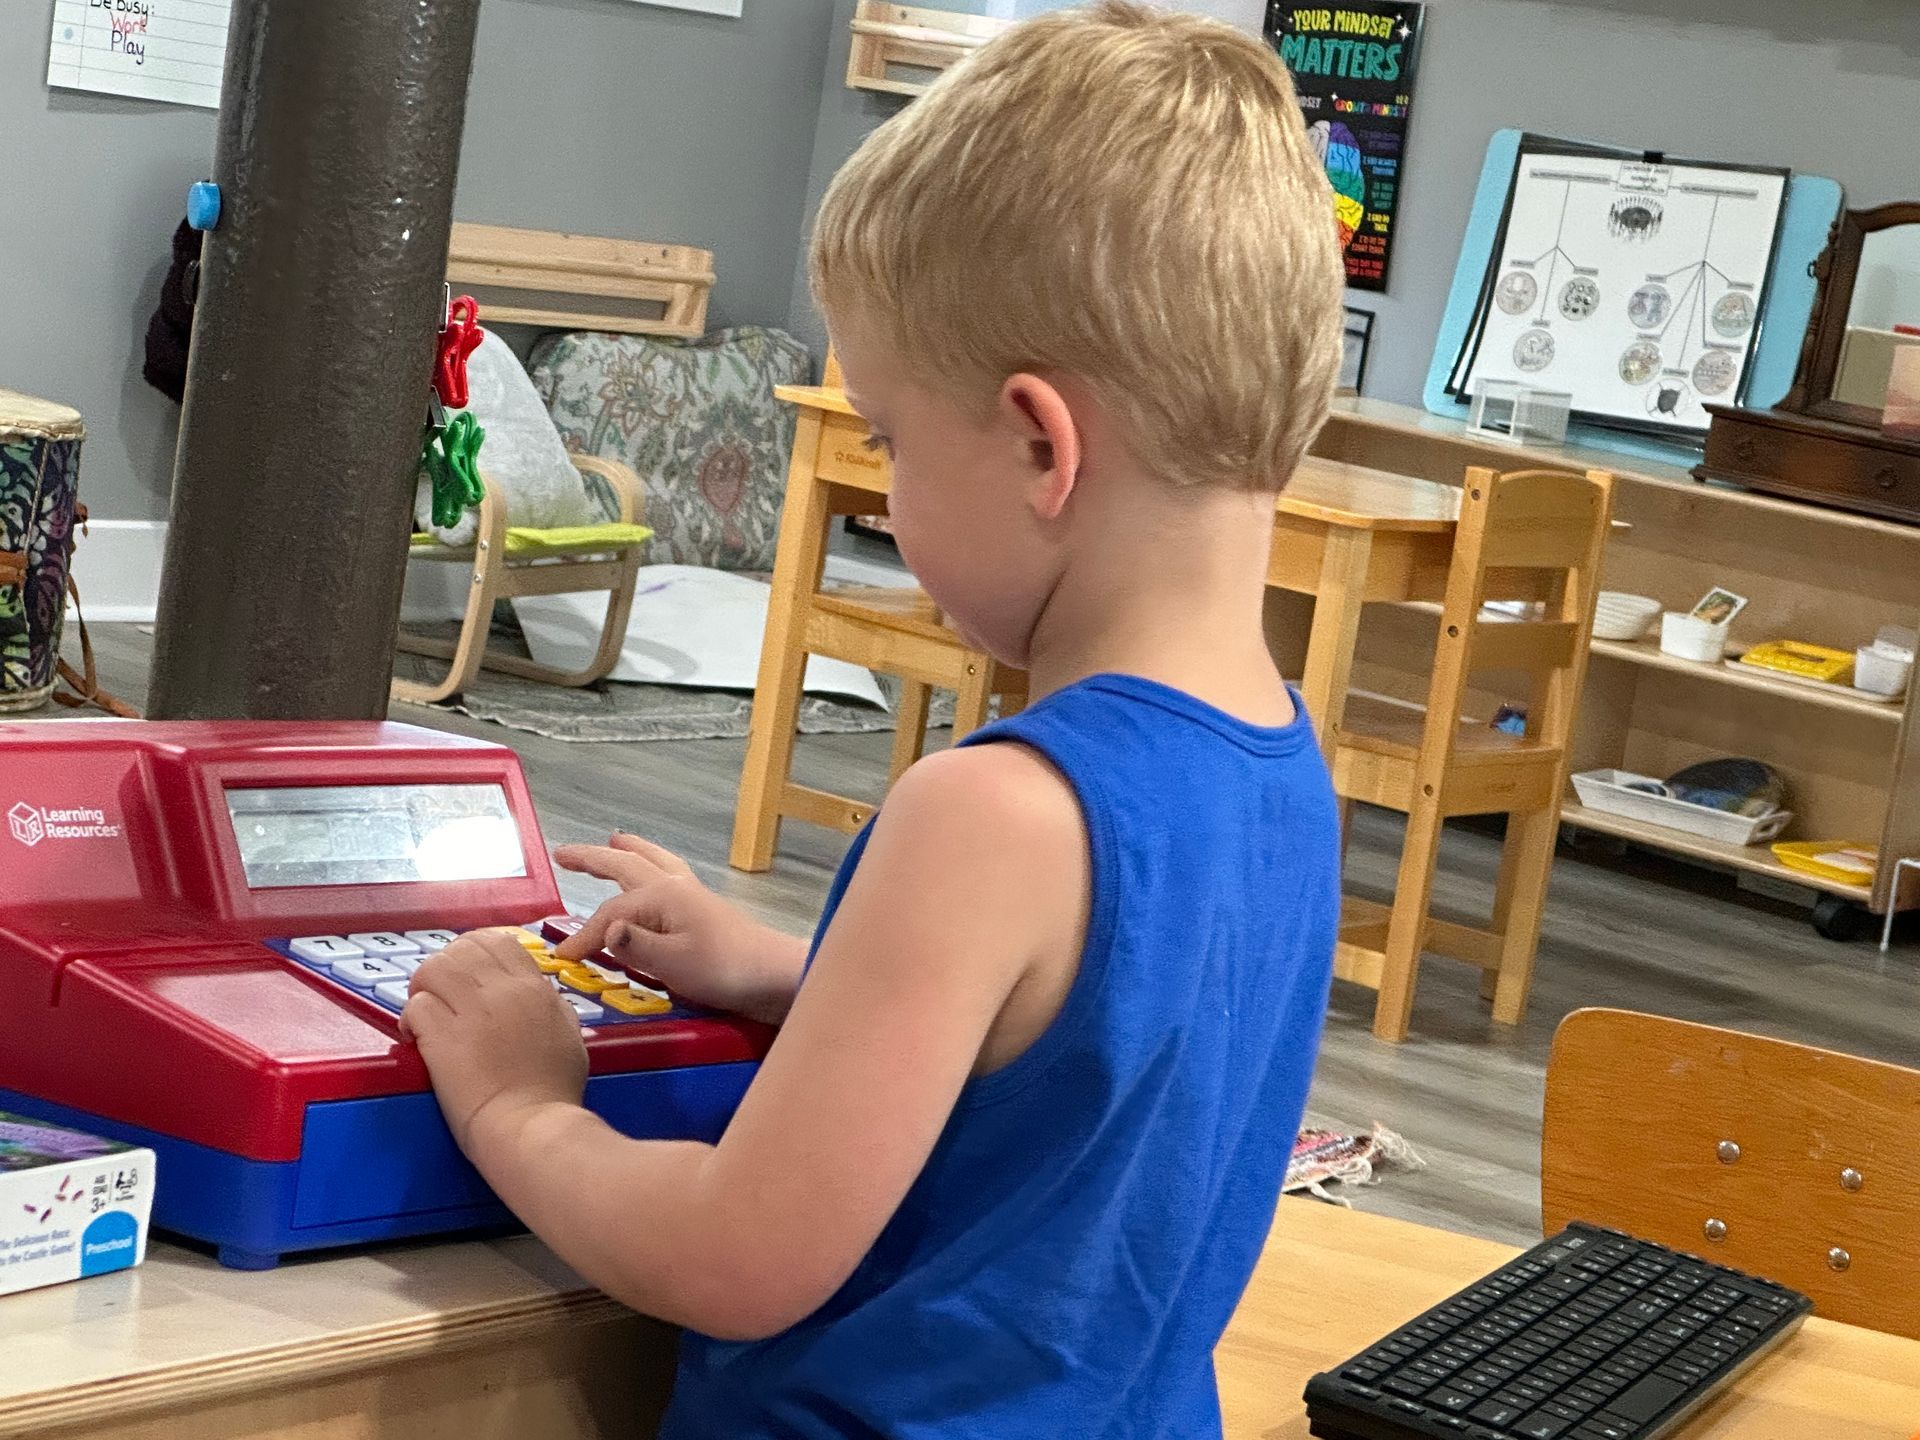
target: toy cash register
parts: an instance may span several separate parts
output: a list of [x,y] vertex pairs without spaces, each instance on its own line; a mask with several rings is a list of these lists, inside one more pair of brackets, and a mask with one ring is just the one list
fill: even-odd
[[451,1142],[416,1048],[400,1039],[397,1022],[411,970],[465,929],[510,925],[582,1020],[590,1062],[587,1104],[626,1135],[717,1139],[749,1080],[769,1033],[744,1021],[693,1013],[609,962],[563,968],[550,948],[569,928],[516,755],[498,746],[396,724],[53,721],[0,727],[0,1107],[154,1149],[158,1157],[154,1224],[213,1244],[227,1266],[265,1269],[287,1252],[503,1222],[511,1218]]

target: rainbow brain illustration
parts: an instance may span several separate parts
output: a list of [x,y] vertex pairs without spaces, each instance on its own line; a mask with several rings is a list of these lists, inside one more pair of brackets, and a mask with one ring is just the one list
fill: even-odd
[[1367,185],[1360,148],[1353,134],[1344,124],[1322,120],[1312,125],[1309,132],[1314,148],[1320,156],[1333,187],[1343,249],[1347,247],[1364,219]]

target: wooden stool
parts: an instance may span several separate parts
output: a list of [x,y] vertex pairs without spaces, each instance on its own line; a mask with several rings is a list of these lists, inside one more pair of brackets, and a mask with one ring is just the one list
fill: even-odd
[[891,472],[884,457],[864,449],[868,430],[837,387],[838,367],[830,358],[827,388],[784,388],[777,393],[801,406],[783,511],[765,634],[729,861],[737,869],[762,872],[771,866],[783,817],[854,833],[872,816],[875,804],[796,784],[789,779],[807,655],[828,656],[901,677],[907,682],[896,715],[889,784],[922,754],[931,689],[953,689],[958,696],[953,736],[957,740],[985,722],[991,696],[1001,694],[1005,714],[1025,703],[1026,678],[965,645],[922,591],[910,588],[862,588],[825,593],[820,590],[829,529],[835,515],[884,513]]
[[1920,1160],[1912,1141],[1920,1114],[1920,1071],[1793,1043],[1660,1017],[1613,1010],[1582,1010],[1568,1017],[1555,1037],[1548,1068],[1542,1140],[1542,1217],[1548,1235],[1576,1219],[1612,1227],[1784,1283],[1812,1297],[1821,1316],[1920,1339],[1920,1256],[1910,1240],[1920,1219]]
[[[1604,473],[1520,472],[1504,475],[1468,470],[1426,708],[1354,698],[1329,738],[1335,787],[1344,804],[1357,800],[1406,813],[1406,837],[1392,907],[1349,898],[1344,908],[1335,974],[1379,990],[1373,1034],[1394,1042],[1407,1034],[1420,955],[1426,949],[1480,966],[1496,1020],[1514,1025],[1524,1014],[1566,780],[1568,743],[1585,672],[1602,551],[1609,529],[1612,477]],[[1449,817],[1495,813],[1510,816],[1490,930],[1432,920],[1428,909],[1443,822]],[[1520,672],[1532,681],[1523,737],[1463,721],[1462,702],[1471,673]],[[1482,606],[1494,600],[1538,601],[1539,619],[1486,618]]]

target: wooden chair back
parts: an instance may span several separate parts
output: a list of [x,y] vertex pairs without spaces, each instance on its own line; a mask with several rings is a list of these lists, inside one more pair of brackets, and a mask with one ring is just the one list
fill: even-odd
[[1542,1217],[1546,1234],[1576,1219],[1619,1229],[1787,1284],[1811,1296],[1820,1315],[1920,1339],[1920,1071],[1783,1041],[1650,1015],[1594,1009],[1570,1015],[1556,1035],[1549,1064],[1542,1142]]
[[[1466,474],[1454,554],[1443,608],[1421,750],[1423,759],[1443,769],[1451,757],[1469,678],[1478,671],[1520,672],[1530,678],[1532,693],[1526,696],[1528,741],[1564,751],[1572,730],[1585,670],[1604,547],[1609,533],[1613,478],[1605,472],[1522,471],[1504,474],[1473,467]],[[1538,618],[1487,619],[1484,605],[1505,599],[1540,603]]]

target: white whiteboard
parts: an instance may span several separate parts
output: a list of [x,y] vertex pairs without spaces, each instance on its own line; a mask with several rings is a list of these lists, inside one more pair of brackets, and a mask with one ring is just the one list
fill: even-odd
[[47,76],[49,86],[99,92],[215,109],[219,109],[231,0],[55,0]]
[[1483,379],[1572,394],[1575,414],[1630,426],[1703,431],[1709,424],[1706,403],[1737,403],[1757,336],[1788,178],[1785,172],[1522,149],[1502,241],[1495,257],[1462,390],[1469,395]]

